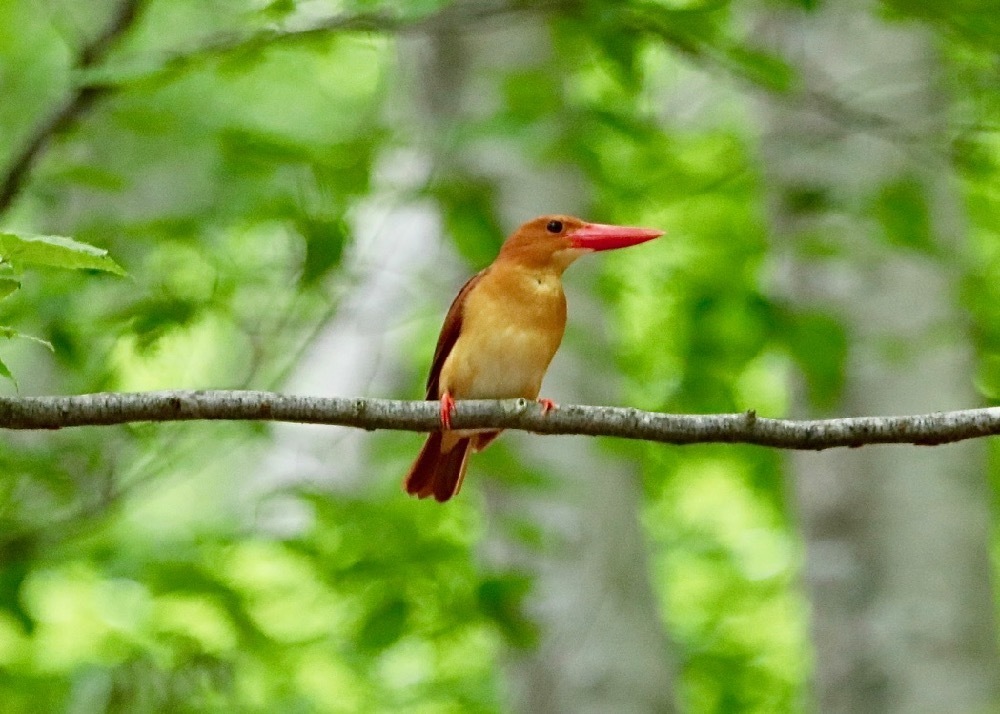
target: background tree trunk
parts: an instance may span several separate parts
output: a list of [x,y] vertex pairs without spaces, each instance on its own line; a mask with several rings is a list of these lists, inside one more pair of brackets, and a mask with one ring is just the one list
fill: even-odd
[[[483,479],[482,457],[471,465],[471,479],[486,491],[489,526],[481,549],[488,568],[529,574],[535,583],[524,604],[538,628],[538,647],[510,650],[505,658],[510,710],[524,712],[673,712],[674,688],[668,646],[646,569],[646,547],[638,518],[641,494],[636,471],[620,461],[602,457],[594,440],[580,437],[544,438],[509,433],[502,439],[553,479],[542,488],[514,489]],[[434,136],[451,136],[456,125],[492,111],[504,76],[544,66],[550,53],[547,30],[541,16],[520,13],[470,33],[439,32],[422,48],[410,48],[426,59],[419,66]],[[553,212],[580,213],[585,210],[585,186],[568,166],[555,162],[545,165],[524,156],[516,141],[480,139],[463,146],[461,165],[452,164],[446,154],[439,165],[445,171],[486,178],[497,193],[496,206],[506,232],[532,216]],[[566,276],[571,328],[584,324],[588,339],[585,345],[566,340],[543,387],[543,396],[568,402],[615,403],[615,378],[603,355],[600,307],[590,297],[585,260]],[[539,534],[540,545],[524,542],[524,528]]]
[[[763,156],[777,256],[775,288],[798,310],[832,314],[845,327],[848,347],[843,388],[832,403],[810,405],[804,384],[798,384],[795,411],[849,415],[920,412],[975,405],[965,317],[956,305],[955,277],[934,256],[935,251],[959,251],[964,222],[952,180],[943,128],[947,106],[930,31],[916,24],[891,24],[875,17],[876,8],[865,2],[822,3],[814,12],[770,8],[760,19],[757,36],[794,66],[802,84],[793,94],[761,100]],[[813,604],[812,627],[816,654],[815,695],[822,712],[988,711],[997,706],[998,661],[990,579],[988,498],[983,442],[937,448],[881,447],[791,455],[793,498],[806,543],[805,583]],[[927,226],[894,222],[894,199],[921,203]]]

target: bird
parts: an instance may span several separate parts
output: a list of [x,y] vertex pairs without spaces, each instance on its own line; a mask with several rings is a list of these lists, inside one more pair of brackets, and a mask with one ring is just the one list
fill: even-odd
[[446,502],[460,492],[470,452],[480,452],[501,433],[496,430],[454,430],[450,427],[456,400],[521,398],[539,401],[545,414],[557,407],[550,399],[537,399],[545,373],[560,344],[565,330],[567,308],[561,277],[566,268],[578,258],[589,253],[637,245],[664,235],[661,230],[592,223],[567,215],[544,215],[524,223],[504,242],[494,262],[468,280],[459,291],[447,313],[435,348],[426,385],[426,399],[440,401],[441,430],[430,433],[402,483],[406,492],[422,499],[432,496],[437,502]]

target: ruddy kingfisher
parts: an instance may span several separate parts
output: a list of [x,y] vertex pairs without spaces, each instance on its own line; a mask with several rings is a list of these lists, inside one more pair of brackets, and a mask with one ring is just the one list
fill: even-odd
[[544,375],[561,342],[566,324],[566,301],[561,282],[563,271],[577,258],[591,252],[628,247],[662,236],[661,230],[591,223],[566,215],[541,216],[522,225],[504,243],[495,261],[464,284],[448,310],[435,350],[427,383],[426,399],[440,401],[442,431],[431,433],[404,480],[405,491],[420,498],[431,496],[442,503],[460,492],[470,451],[480,451],[501,433],[495,430],[453,430],[450,423],[457,399],[538,399],[545,413],[556,407],[551,400],[538,398]]

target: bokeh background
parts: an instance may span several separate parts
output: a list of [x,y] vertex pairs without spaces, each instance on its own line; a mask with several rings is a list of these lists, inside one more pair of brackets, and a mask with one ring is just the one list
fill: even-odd
[[[16,378],[0,390],[24,395],[169,388],[264,388],[303,394],[419,398],[441,319],[457,286],[494,257],[503,236],[525,219],[550,211],[667,230],[667,237],[637,249],[582,259],[566,275],[571,325],[542,392],[554,400],[692,413],[756,409],[760,415],[798,417],[908,413],[996,404],[1000,396],[1000,5],[994,0],[538,0],[91,0],[3,0],[0,12],[0,229],[69,236],[108,249],[131,277],[35,270],[3,305],[3,323],[52,342],[53,353],[28,340],[5,340],[0,356]],[[0,708],[5,712],[988,712],[1000,707],[995,595],[997,442],[938,447],[877,447],[802,455],[726,444],[683,447],[510,433],[474,460],[462,496],[445,506],[405,498],[398,486],[422,437],[303,426],[216,423],[143,425],[4,435],[0,443]]]

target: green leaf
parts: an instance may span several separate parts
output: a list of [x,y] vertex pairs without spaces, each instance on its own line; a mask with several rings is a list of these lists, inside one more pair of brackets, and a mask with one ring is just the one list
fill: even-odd
[[51,342],[42,338],[32,335],[23,333],[19,333],[17,337],[28,340],[47,348],[51,352],[55,353],[55,349]]
[[82,270],[82,269],[99,270],[123,276],[127,274],[108,254],[105,250],[61,236],[47,236],[7,233],[0,233],[0,258],[18,268],[30,265]]
[[503,90],[507,111],[515,118],[526,123],[542,119],[553,111],[553,98],[559,96],[559,90],[551,74],[536,69],[512,72],[503,79]]
[[779,92],[786,92],[791,89],[796,77],[795,72],[791,66],[779,56],[737,45],[727,49],[727,57],[736,65],[737,71],[742,72],[744,77],[772,91]]
[[303,285],[312,285],[324,277],[340,263],[349,235],[349,230],[345,222],[339,218],[331,219],[302,216],[296,223],[298,231],[305,241],[305,252],[300,279]]
[[0,278],[0,299],[4,299],[20,288],[20,282],[10,278]]
[[137,346],[140,351],[148,350],[162,337],[173,329],[190,325],[202,314],[205,304],[196,299],[186,299],[169,296],[147,298],[125,306],[116,316],[119,319],[131,321],[133,334],[137,339]]
[[514,573],[485,578],[478,587],[477,597],[481,611],[496,623],[512,646],[520,648],[529,648],[537,645],[538,635],[537,626],[524,615],[522,609],[522,601],[533,585],[530,576]]
[[22,333],[9,326],[4,326],[0,325],[0,338],[7,339],[11,339],[20,338],[35,342],[54,352],[54,348],[52,344],[46,340],[29,334]]
[[296,6],[294,0],[274,0],[259,10],[259,14],[271,20],[280,20],[291,14],[296,10]]
[[936,249],[932,234],[929,212],[923,186],[916,180],[909,177],[885,185],[875,200],[872,211],[884,229],[884,236],[890,244],[934,255]]
[[308,163],[312,158],[312,147],[302,142],[296,141],[278,133],[236,127],[222,130],[219,139],[222,152],[226,158],[235,160],[232,165],[248,173],[273,170],[274,165],[289,163]]
[[[3,551],[5,566],[0,571],[0,610],[14,619],[26,633],[32,633],[35,628],[35,622],[22,597],[23,588],[31,573],[30,566],[36,545],[30,537],[22,535],[13,537],[5,544]],[[14,523],[0,522],[0,526],[12,531]]]
[[163,60],[159,57],[150,57],[131,60],[127,62],[102,63],[97,66],[73,70],[70,76],[73,83],[76,87],[88,87],[111,88],[132,83],[136,83],[162,72],[164,68]]
[[52,179],[74,184],[99,191],[115,192],[122,191],[125,186],[126,182],[120,173],[100,167],[81,163],[68,165],[63,169],[50,175]]
[[393,598],[382,604],[371,612],[358,635],[358,643],[361,647],[371,650],[382,650],[395,643],[405,632],[409,609],[406,602],[398,598]]
[[495,204],[495,187],[487,180],[469,176],[463,176],[452,180],[438,182],[431,190],[440,203],[444,211],[445,226],[460,253],[475,267],[487,265],[493,260],[502,241],[503,232],[492,209]]
[[810,403],[821,409],[833,408],[841,395],[848,349],[848,339],[843,325],[835,318],[826,314],[816,312],[790,316],[784,333],[789,352],[805,376]]
[[989,400],[1000,400],[1000,355],[987,355],[980,358],[980,362],[975,379],[975,385],[978,391]]
[[0,359],[0,377],[6,378],[12,382],[17,389],[17,382],[10,370],[4,362]]

